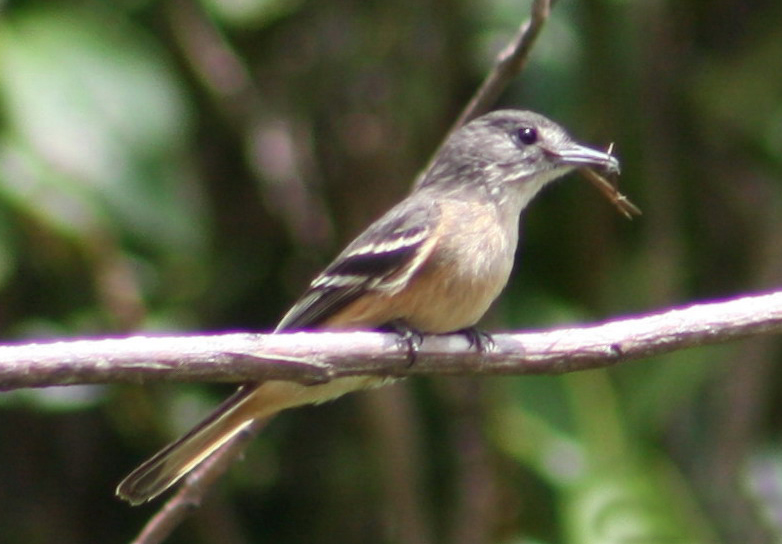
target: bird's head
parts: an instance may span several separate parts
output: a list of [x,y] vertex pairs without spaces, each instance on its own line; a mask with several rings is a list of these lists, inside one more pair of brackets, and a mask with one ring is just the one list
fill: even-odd
[[542,115],[529,111],[499,110],[477,118],[453,133],[447,140],[434,162],[418,183],[419,187],[437,184],[444,188],[455,190],[474,187],[488,190],[491,195],[503,199],[510,195],[520,197],[522,207],[546,184],[578,167],[595,168],[610,174],[618,174],[620,169],[618,160],[608,152],[599,151],[575,142],[562,127]]

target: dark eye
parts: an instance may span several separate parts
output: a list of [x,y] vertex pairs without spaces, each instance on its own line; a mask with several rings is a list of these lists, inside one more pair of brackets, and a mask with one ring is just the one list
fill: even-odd
[[517,130],[517,136],[520,142],[525,145],[532,145],[538,141],[538,135],[537,131],[533,128],[529,127],[523,127]]

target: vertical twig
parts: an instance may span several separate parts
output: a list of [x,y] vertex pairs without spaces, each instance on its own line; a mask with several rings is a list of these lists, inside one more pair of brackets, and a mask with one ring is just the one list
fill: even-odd
[[556,0],[534,0],[532,5],[530,18],[524,21],[519,28],[518,32],[506,47],[498,55],[494,66],[452,126],[433,155],[427,168],[422,169],[416,183],[419,181],[433,159],[439,152],[443,144],[451,134],[470,121],[486,112],[491,108],[508,85],[525,67],[532,47],[549,15],[551,7]]
[[269,420],[257,420],[233,440],[216,452],[190,473],[174,496],[170,498],[158,512],[150,519],[136,538],[131,544],[158,544],[164,541],[179,524],[200,505],[207,492],[242,453],[252,439],[256,437]]
[[487,112],[495,103],[507,86],[525,67],[532,48],[540,32],[550,13],[551,7],[556,0],[533,0],[530,18],[521,25],[515,37],[500,53],[493,68],[455,122],[451,128],[449,134],[453,132],[471,120]]

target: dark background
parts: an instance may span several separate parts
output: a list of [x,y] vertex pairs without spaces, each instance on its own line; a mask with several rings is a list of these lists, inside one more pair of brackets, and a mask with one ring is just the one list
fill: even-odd
[[[315,274],[351,238],[402,195],[528,11],[530,3],[505,0],[280,0],[50,1],[12,0],[0,3],[0,331],[7,342],[142,332],[269,330]],[[331,542],[481,543],[777,542],[782,538],[779,343],[772,337],[556,378],[422,379],[281,415],[271,424],[203,505],[170,539],[170,543]],[[523,250],[512,283],[483,325],[488,329],[523,329],[586,322],[774,288],[782,277],[782,6],[774,0],[560,0],[532,54],[530,67],[505,92],[500,105],[538,110],[565,125],[580,140],[599,147],[614,142],[623,166],[622,189],[645,213],[629,223],[587,183],[572,176],[541,194],[524,219]],[[133,509],[112,497],[117,480],[216,404],[229,387],[153,384],[15,391],[0,395],[0,543],[127,543],[162,502]]]

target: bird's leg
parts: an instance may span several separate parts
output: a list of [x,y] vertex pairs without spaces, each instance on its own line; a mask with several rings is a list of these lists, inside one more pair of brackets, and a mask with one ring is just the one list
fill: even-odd
[[412,366],[415,362],[421,345],[423,341],[423,334],[418,330],[413,328],[403,320],[398,320],[400,319],[389,322],[380,329],[396,333],[399,337],[398,341],[400,348],[406,348],[409,360],[408,367]]
[[469,343],[469,347],[475,347],[479,353],[485,353],[493,351],[495,347],[495,343],[492,337],[489,333],[480,330],[475,327],[469,327],[456,331],[456,334],[461,334],[465,336]]

